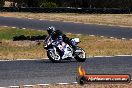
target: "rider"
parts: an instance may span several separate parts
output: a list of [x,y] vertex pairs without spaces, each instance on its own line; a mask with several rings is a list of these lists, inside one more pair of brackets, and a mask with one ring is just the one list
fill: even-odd
[[73,44],[68,37],[64,34],[63,33],[61,30],[56,30],[55,27],[52,26],[47,29],[48,34],[52,37],[53,40],[58,41],[59,41],[59,42],[62,46],[62,42],[65,42],[66,44],[71,45],[74,51],[76,50],[76,46],[74,45]]

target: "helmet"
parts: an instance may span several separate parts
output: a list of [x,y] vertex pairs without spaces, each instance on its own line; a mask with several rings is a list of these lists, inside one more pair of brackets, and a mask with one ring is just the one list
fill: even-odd
[[47,31],[49,35],[53,33],[55,31],[55,27],[52,26],[48,28]]

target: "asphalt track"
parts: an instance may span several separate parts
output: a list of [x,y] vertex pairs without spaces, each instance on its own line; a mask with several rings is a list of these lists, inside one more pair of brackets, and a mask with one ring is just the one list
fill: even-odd
[[11,26],[22,28],[28,28],[35,29],[44,30],[48,27],[51,26],[51,25],[56,27],[56,28],[61,30],[65,32],[77,33],[82,34],[96,35],[103,36],[111,37],[122,38],[128,38],[128,39],[132,38],[132,28],[120,27],[114,26],[116,27],[108,26],[99,25],[89,24],[76,23],[68,22],[62,22],[56,21],[40,20],[30,19],[22,18],[18,18],[4,17],[0,17],[0,25],[3,26],[9,26],[13,27]]
[[88,58],[85,63],[76,62],[75,60],[69,61],[64,61],[61,63],[52,63],[48,60],[41,60],[17,61],[1,61],[0,64],[0,86],[11,86],[28,85],[38,84],[53,83],[60,83],[60,82],[64,83],[68,83],[75,82],[76,80],[77,68],[81,65],[86,70],[88,74],[124,74],[128,74],[132,75],[132,57],[130,56],[125,56],[121,57],[119,56],[117,57],[100,57]]
[[[66,83],[71,83],[76,81],[75,79],[76,77],[77,69],[80,65],[84,67],[89,75],[91,73],[95,74],[99,73],[104,74],[128,74],[132,75],[132,57],[128,56],[124,57],[104,57],[92,58],[88,58],[85,63],[81,63],[74,61],[65,61],[61,63],[52,63],[48,60],[40,60],[20,61],[1,61],[0,64],[0,86],[6,86],[34,84],[40,84],[57,83],[61,83],[59,82]],[[29,28],[33,29],[44,30],[49,26],[53,25],[54,26],[58,29],[60,29],[65,32],[67,32],[83,34],[97,35],[110,37],[123,38],[132,38],[132,28],[115,27],[98,25],[86,24],[77,23],[65,22],[52,21],[29,19],[23,19],[4,17],[0,17],[0,25],[3,26],[8,26],[22,28]]]

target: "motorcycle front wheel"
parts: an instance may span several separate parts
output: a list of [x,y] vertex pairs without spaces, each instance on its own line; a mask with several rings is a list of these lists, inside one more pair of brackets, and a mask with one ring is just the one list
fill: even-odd
[[48,50],[47,53],[48,58],[54,63],[58,63],[61,62],[61,58],[58,52],[54,53],[52,50]]
[[84,50],[81,48],[77,46],[77,50],[75,52],[75,59],[79,62],[85,62],[86,58],[86,54]]

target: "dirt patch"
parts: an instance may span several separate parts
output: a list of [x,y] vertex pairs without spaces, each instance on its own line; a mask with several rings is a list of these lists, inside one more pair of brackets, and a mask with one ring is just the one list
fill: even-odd
[[2,42],[1,40],[1,45],[4,45],[12,47],[25,47],[34,46],[39,44],[39,42],[33,41],[15,41],[7,40],[3,40]]
[[3,60],[9,60],[24,59],[39,59],[46,58],[47,56],[44,49],[43,50],[43,46],[42,43],[41,43],[34,41],[18,41],[6,40],[2,40],[0,44],[0,59]]

